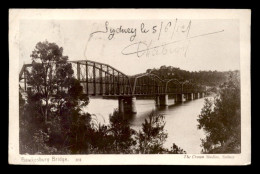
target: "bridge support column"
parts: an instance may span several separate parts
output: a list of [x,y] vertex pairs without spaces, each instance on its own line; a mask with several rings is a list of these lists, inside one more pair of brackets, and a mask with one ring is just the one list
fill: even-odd
[[200,93],[197,93],[198,97],[199,100],[200,97]]
[[182,102],[186,101],[185,94],[177,94],[176,97],[176,102]]
[[160,96],[156,96],[155,98],[155,102],[156,106],[159,106],[160,104]]
[[186,101],[186,97],[185,94],[181,94],[181,100],[182,102]]
[[193,100],[194,99],[193,94],[194,93],[190,93],[186,95],[188,96],[187,99],[189,100]]
[[166,94],[164,95],[160,95],[159,98],[159,105],[162,106],[168,106],[168,95]]
[[119,112],[124,113],[137,113],[136,106],[136,97],[132,96],[123,96],[118,98],[119,104]]
[[118,109],[120,113],[124,113],[124,98],[119,97],[118,100]]
[[176,102],[181,102],[181,94],[176,94]]
[[201,94],[201,98],[204,98],[205,97],[205,93],[203,91]]

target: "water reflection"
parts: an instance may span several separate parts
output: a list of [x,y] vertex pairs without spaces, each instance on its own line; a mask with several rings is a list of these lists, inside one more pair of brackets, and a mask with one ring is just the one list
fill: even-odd
[[[165,147],[170,148],[173,142],[182,148],[188,153],[200,153],[201,149],[200,145],[201,143],[200,139],[205,137],[203,130],[197,130],[197,120],[204,103],[204,99],[198,99],[181,103],[177,103],[173,105],[169,106],[156,106],[154,100],[143,99],[136,101],[137,114],[126,114],[124,115],[129,121],[130,126],[137,131],[141,129],[142,124],[144,121],[153,110],[157,113],[165,115],[165,123],[166,121],[165,129],[168,134],[167,142],[164,145]],[[86,108],[86,111],[90,113],[95,114],[99,122],[103,124],[109,124],[109,114],[113,113],[114,109],[118,107],[118,100],[106,99],[101,99],[91,98],[89,104]],[[173,103],[171,100],[168,102]]]

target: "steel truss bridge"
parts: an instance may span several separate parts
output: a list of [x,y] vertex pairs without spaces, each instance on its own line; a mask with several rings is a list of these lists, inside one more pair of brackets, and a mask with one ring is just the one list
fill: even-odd
[[[121,102],[130,104],[134,102],[132,99],[137,96],[158,96],[158,102],[155,103],[162,103],[159,105],[167,105],[168,95],[176,96],[176,101],[178,100],[182,101],[186,99],[201,98],[198,96],[204,96],[205,91],[205,87],[189,81],[181,82],[176,79],[162,79],[158,76],[154,74],[150,73],[137,74],[133,76],[129,76],[125,74],[117,69],[107,64],[102,63],[89,60],[80,60],[76,61],[69,61],[72,65],[74,72],[75,77],[79,80],[80,83],[83,88],[83,93],[89,96],[117,97],[118,97],[119,101],[119,107]],[[25,64],[22,68],[19,75],[19,79],[20,83],[23,83],[22,87],[26,92],[28,87],[27,80],[27,74],[32,68],[32,64]],[[179,94],[181,97],[178,98]],[[130,100],[128,99],[130,96]]]

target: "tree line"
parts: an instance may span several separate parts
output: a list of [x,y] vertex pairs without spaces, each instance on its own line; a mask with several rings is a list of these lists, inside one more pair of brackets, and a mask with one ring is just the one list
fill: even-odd
[[184,81],[188,80],[196,83],[206,85],[206,86],[217,87],[228,80],[228,78],[229,74],[233,72],[237,74],[238,70],[232,71],[225,71],[221,72],[217,71],[189,71],[183,70],[179,68],[171,66],[166,66],[164,65],[159,68],[147,69],[146,72],[148,73],[152,73],[157,75],[163,79],[170,79],[174,78],[180,81]]
[[207,136],[202,140],[202,153],[241,153],[241,111],[240,80],[240,76],[239,72],[233,72],[228,75],[228,80],[220,85],[220,89],[214,99],[212,100],[206,98],[204,105],[198,118],[198,129],[203,129]]

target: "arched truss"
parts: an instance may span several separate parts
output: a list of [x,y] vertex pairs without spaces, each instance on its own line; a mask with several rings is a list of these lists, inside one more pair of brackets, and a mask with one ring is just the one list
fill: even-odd
[[129,77],[120,71],[106,64],[88,60],[83,60],[79,61],[70,61],[72,64],[72,66],[77,77],[83,87],[86,94],[91,95],[129,95],[132,93],[132,89],[130,84]]
[[164,82],[161,78],[154,74],[150,73],[146,73],[140,75],[132,76],[131,79],[133,86],[132,96],[133,95],[152,95],[161,94],[165,92],[164,90],[165,86]]
[[195,93],[199,92],[200,86],[198,83],[191,83],[191,87],[189,88],[191,88],[193,93]]
[[167,80],[164,81],[166,81],[165,86],[165,92],[168,93],[173,93],[171,94],[180,93],[182,92],[182,83],[180,82],[176,79],[171,79]]
[[[128,76],[120,71],[106,64],[88,60],[81,60],[77,61],[69,61],[72,65],[74,72],[75,78],[77,78],[80,82],[83,87],[83,92],[88,95],[146,95],[170,94],[183,93],[197,92],[201,91],[205,91],[205,87],[202,87],[197,84],[193,83],[189,81],[181,82],[176,79],[171,79],[163,80],[158,76],[154,74],[150,73],[146,73],[133,76]],[[25,85],[18,84],[22,90],[23,85],[26,92],[27,88],[27,74],[32,68],[32,64],[25,64],[19,74],[19,82]]]
[[[87,94],[88,95],[131,95],[132,93],[132,88],[130,84],[129,77],[120,71],[114,68],[109,65],[93,61],[87,60],[81,60],[77,61],[67,61],[72,64],[72,67],[74,71],[74,75],[80,82],[83,87],[83,93]],[[28,89],[27,88],[27,80],[26,71],[27,73],[29,68],[30,70],[32,66],[32,64],[27,64],[22,67],[22,68],[19,74],[19,82],[25,84],[19,87],[24,86],[24,90]]]
[[193,83],[189,81],[186,81],[182,83],[182,92],[185,93],[192,93],[194,88],[193,84],[194,85]]
[[188,81],[181,82],[176,79],[167,79],[169,80],[164,80],[166,81],[165,88],[165,92],[168,94],[185,93],[192,93],[199,92],[204,90],[204,88],[202,88],[199,84],[195,83],[192,82],[187,80]]
[[23,91],[27,91],[27,86],[28,88],[27,81],[27,73],[30,72],[31,68],[32,68],[32,64],[24,64],[19,74],[19,89]]

